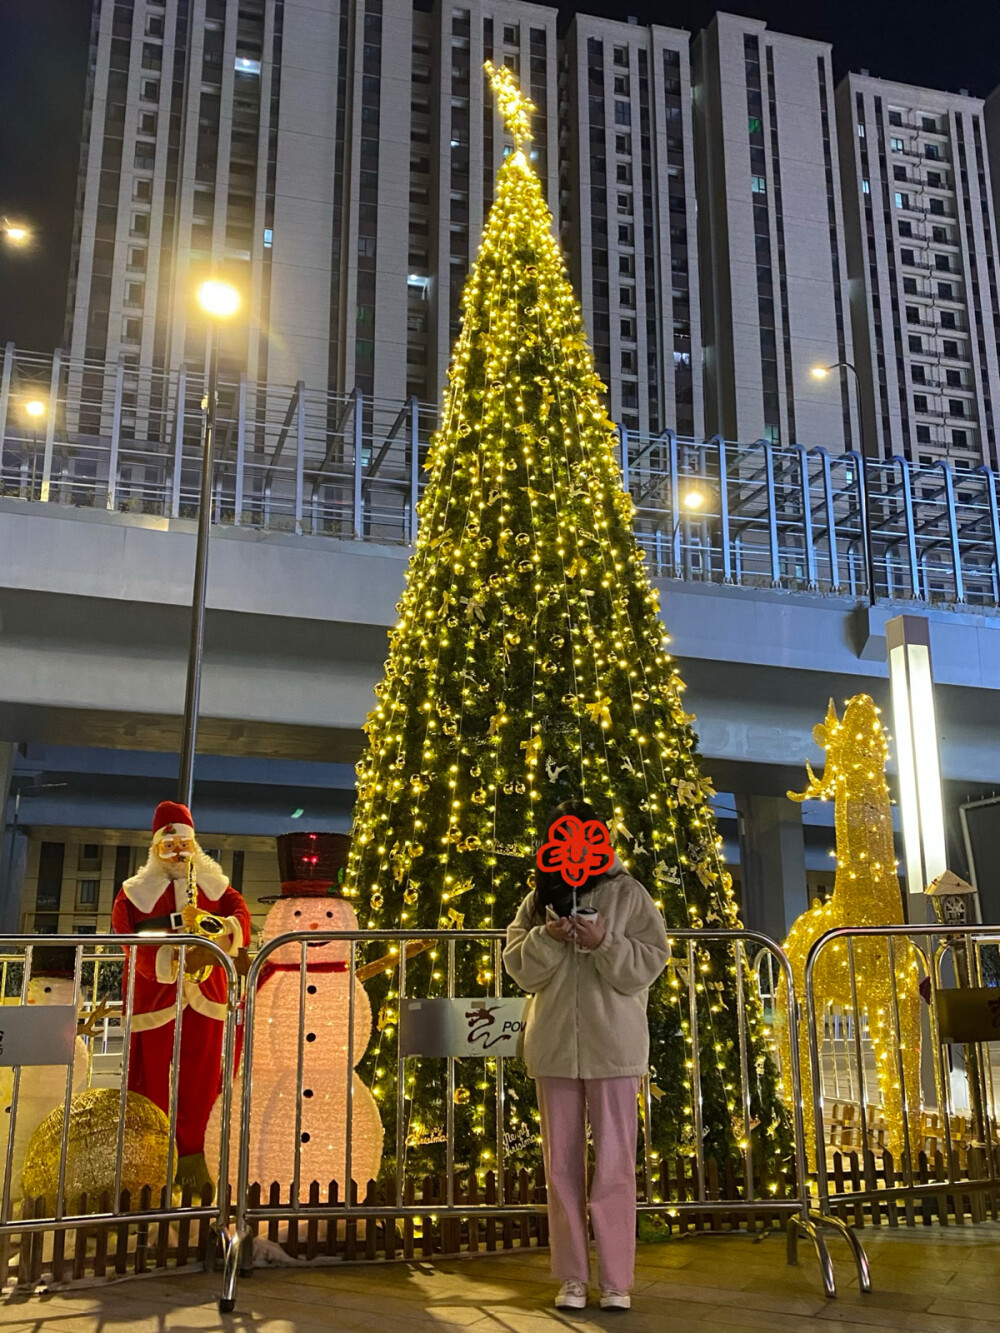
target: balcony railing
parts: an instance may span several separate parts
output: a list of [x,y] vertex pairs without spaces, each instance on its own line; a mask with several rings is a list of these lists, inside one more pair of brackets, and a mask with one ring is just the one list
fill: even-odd
[[[815,447],[691,440],[667,432],[655,437],[621,431],[623,482],[636,506],[636,532],[654,576],[852,596],[866,596],[865,513],[872,530],[875,593],[881,598],[997,607],[1000,530],[996,474],[987,469],[953,470],[946,462],[919,466],[899,458],[863,462],[858,454],[834,455]],[[436,409],[415,400],[374,399],[358,391],[344,395],[243,379],[220,385],[213,521],[304,535],[408,544],[416,537],[415,506]],[[179,519],[197,516],[204,390],[201,372],[79,362],[18,352],[7,346],[0,385],[0,494],[9,497]],[[33,397],[47,407],[34,419],[23,410]],[[698,510],[688,506],[693,491],[701,496]]]

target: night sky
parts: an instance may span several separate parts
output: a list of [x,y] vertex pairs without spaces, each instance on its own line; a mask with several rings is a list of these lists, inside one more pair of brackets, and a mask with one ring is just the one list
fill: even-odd
[[[32,223],[38,238],[28,253],[0,247],[0,343],[12,339],[27,349],[48,350],[61,342],[78,164],[91,9],[90,0],[0,0],[0,213]],[[832,42],[836,75],[865,68],[874,76],[953,91],[963,88],[984,98],[1000,81],[1000,17],[994,0],[819,0],[743,0],[730,9],[765,20],[772,29]],[[641,20],[698,31],[719,6],[698,0],[655,3],[651,0],[589,0],[588,4],[564,5],[559,10],[566,23],[577,10],[621,18],[632,12]]]

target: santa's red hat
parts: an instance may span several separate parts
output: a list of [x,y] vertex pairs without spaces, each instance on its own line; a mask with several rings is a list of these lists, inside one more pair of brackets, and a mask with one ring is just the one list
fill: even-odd
[[163,801],[157,806],[152,823],[152,831],[154,843],[167,836],[194,838],[194,823],[190,810],[185,805],[170,801]]

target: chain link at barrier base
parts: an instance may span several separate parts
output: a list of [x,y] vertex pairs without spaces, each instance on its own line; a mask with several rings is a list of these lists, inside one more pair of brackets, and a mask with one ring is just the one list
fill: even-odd
[[[196,945],[214,955],[225,976],[227,992],[222,1045],[222,1096],[228,1104],[234,1064],[238,982],[232,959],[214,942],[194,935],[165,935],[152,944],[149,935],[12,935],[0,937],[4,991],[0,1020],[0,1072],[7,1105],[0,1214],[0,1288],[10,1279],[14,1238],[19,1237],[16,1271],[18,1288],[32,1288],[48,1274],[53,1282],[142,1271],[174,1261],[178,1266],[196,1258],[211,1262],[231,1212],[227,1142],[212,1163],[216,1186],[176,1186],[177,1067],[186,1006],[184,963],[187,949]],[[121,1046],[120,1086],[91,1087],[95,1060],[80,1033],[91,1043],[102,1024],[106,1043],[109,1023],[108,982],[119,991],[123,964],[135,947],[155,948],[168,938],[179,954],[174,1006],[173,1068],[165,1112],[128,1089],[136,967],[130,965],[118,1030]],[[56,950],[73,954],[72,975],[41,988],[49,978],[36,961],[37,952]],[[91,1015],[79,1020],[85,1002]]]
[[[488,1252],[546,1243],[544,1174],[506,1166],[504,1126],[508,1056],[475,1048],[471,1054],[491,1068],[495,1118],[495,1169],[485,1172],[456,1164],[456,1061],[469,1058],[470,1034],[489,1004],[511,1004],[504,992],[503,931],[422,932],[319,930],[273,938],[257,955],[248,977],[240,1113],[232,1131],[238,1163],[235,1215],[226,1236],[221,1312],[235,1309],[239,1273],[251,1271],[253,1243],[278,1244],[294,1258],[417,1258],[441,1253]],[[697,1133],[690,1156],[659,1162],[646,1133],[637,1176],[639,1214],[686,1231],[760,1229],[787,1222],[789,1263],[796,1262],[798,1236],[807,1236],[817,1253],[826,1294],[835,1295],[834,1271],[822,1231],[828,1227],[848,1240],[863,1291],[871,1289],[864,1249],[840,1219],[822,1216],[812,1208],[803,1145],[801,1088],[795,1043],[784,1077],[791,1087],[793,1153],[787,1173],[776,1178],[753,1154],[749,1132],[750,1049],[749,1021],[758,1002],[751,951],[768,950],[790,989],[793,985],[789,962],[777,944],[754,931],[686,931],[671,932],[673,949],[686,955],[688,977],[696,977],[695,949],[733,948],[740,1030],[740,1106],[747,1123],[741,1162],[721,1165],[706,1156]],[[366,1103],[354,1075],[371,1031],[359,1009],[369,1001],[358,979],[387,971],[398,976],[395,1060],[394,1170],[366,1183],[343,1185],[346,1164],[355,1165],[353,1111]],[[325,968],[342,975],[342,1078],[328,1086],[343,1086],[346,1116],[335,1154],[343,1169],[331,1183],[312,1178],[302,1164],[313,1160],[314,1145],[303,1114],[313,1095],[315,1040],[325,1039],[309,995]],[[428,1139],[408,1132],[407,1062],[415,1057],[443,1064],[445,1124]],[[493,980],[489,997],[457,997],[457,951],[466,945],[490,952]],[[408,981],[408,959],[442,944],[444,957],[439,1001],[411,993]],[[414,1174],[406,1162],[418,1142],[443,1144],[444,1171]],[[276,1087],[269,1043],[282,1040],[283,1026],[289,1063]],[[693,1103],[700,1108],[701,1060],[698,1040],[692,1042]],[[283,969],[291,1013],[284,1013],[273,992],[275,968]],[[685,987],[690,1031],[698,1033],[698,987]],[[358,958],[358,948],[370,945],[385,952],[375,973]],[[652,1124],[652,1089],[647,1078],[642,1095],[643,1127]],[[420,1006],[437,1009],[412,1021]],[[470,1027],[457,1032],[463,1012]]]

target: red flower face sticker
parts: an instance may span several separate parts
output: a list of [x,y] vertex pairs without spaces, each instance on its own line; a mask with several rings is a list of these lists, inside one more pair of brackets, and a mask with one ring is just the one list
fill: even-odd
[[548,872],[559,872],[566,883],[574,888],[580,887],[589,877],[609,870],[615,858],[607,827],[599,820],[583,821],[576,816],[566,815],[554,822],[549,829],[549,840],[542,845],[537,853],[536,862],[539,869]]

